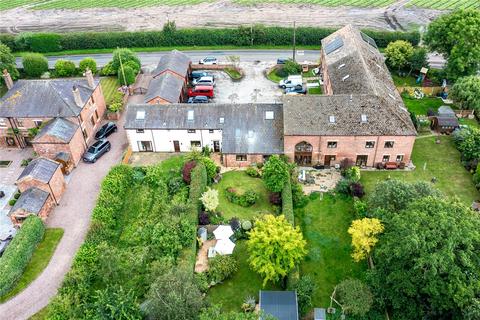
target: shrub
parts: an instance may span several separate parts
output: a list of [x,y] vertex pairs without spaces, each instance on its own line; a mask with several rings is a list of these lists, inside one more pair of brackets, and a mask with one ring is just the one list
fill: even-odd
[[[16,60],[15,56],[11,53],[11,49],[7,46],[1,42],[0,43],[0,72],[2,72],[6,69],[10,74],[12,80],[16,80],[19,76],[19,73],[16,67]],[[3,77],[2,76],[2,81],[4,81]]]
[[198,212],[201,208],[201,203],[200,198],[207,186],[207,175],[205,167],[202,163],[198,163],[192,171],[191,176],[189,199],[194,206]]
[[19,192],[18,192],[14,194],[14,199],[18,199],[20,197],[21,193]]
[[282,191],[282,211],[285,216],[285,217],[292,225],[293,227],[294,223],[294,217],[293,204],[292,195],[291,184],[289,180],[288,180],[284,187]]
[[124,65],[124,67],[129,67],[133,70],[135,75],[137,75],[140,71],[141,65],[136,62],[132,60],[127,62]]
[[342,171],[343,172],[350,168],[350,167],[354,166],[354,163],[352,159],[348,158],[345,158],[340,161],[340,168]]
[[235,258],[231,255],[218,255],[213,258],[209,260],[209,268],[207,274],[209,280],[211,285],[215,285],[215,284],[219,283],[228,278],[238,270],[238,263]]
[[308,275],[301,277],[289,290],[296,290],[299,310],[301,315],[305,315],[312,307],[312,295],[315,290],[316,286],[315,281]]
[[251,229],[252,228],[252,224],[251,221],[247,220],[246,220],[242,222],[241,226],[243,230],[247,231]]
[[244,312],[251,312],[255,310],[256,305],[256,301],[254,297],[252,296],[247,296],[244,301],[241,307]]
[[235,204],[237,204],[243,207],[248,207],[253,205],[258,200],[259,196],[255,191],[251,190],[247,190],[242,194],[238,194],[236,190],[233,188],[226,188],[226,196],[229,201]]
[[189,161],[185,163],[183,167],[182,174],[183,180],[188,184],[190,184],[191,180],[191,172],[196,165],[197,164],[196,161]]
[[96,61],[93,58],[87,57],[83,59],[82,59],[79,64],[79,69],[82,73],[86,72],[87,68],[94,74],[98,73],[97,72],[97,65]]
[[73,61],[60,59],[56,61],[55,66],[56,75],[60,77],[70,77],[76,74],[76,67]]
[[111,101],[108,106],[108,111],[110,112],[114,112],[121,111],[123,108],[123,101],[124,95],[122,92],[118,91],[116,91],[113,95]]
[[105,64],[101,70],[101,75],[106,76],[112,76],[117,74],[117,71],[113,68],[112,61],[111,61],[106,64]]
[[232,217],[234,218],[231,218],[229,223],[233,231],[235,231],[239,229],[240,229],[241,225],[240,224],[240,220],[236,217]]
[[344,178],[344,179],[339,180],[335,188],[335,191],[344,195],[350,195],[350,189],[351,181],[347,179]]
[[270,192],[269,195],[269,199],[270,203],[276,205],[280,205],[282,202],[281,193],[277,192]]
[[205,165],[209,182],[213,180],[217,173],[217,166],[213,160],[207,157],[203,156],[200,160]]
[[293,204],[294,208],[301,208],[305,207],[308,203],[309,202],[309,198],[304,194],[302,186],[297,182],[293,183],[291,183],[292,195]]
[[302,68],[301,65],[291,60],[287,60],[282,68],[284,73],[288,76],[289,75],[299,74],[302,72]]
[[17,200],[18,199],[13,199],[9,200],[8,204],[11,206],[14,206],[16,204]]
[[2,275],[0,278],[0,296],[2,296],[9,292],[14,286],[21,276],[31,257],[37,245],[43,238],[45,228],[41,219],[35,216],[30,216],[23,222],[22,226],[14,238],[8,246],[0,259],[0,274]]
[[260,177],[260,173],[255,167],[251,166],[249,166],[245,171],[246,174],[252,177]]
[[364,316],[370,309],[373,303],[373,296],[368,286],[361,281],[356,279],[346,279],[339,283],[336,288],[336,293],[335,295],[338,301],[342,304],[345,314],[351,315]]
[[219,204],[218,191],[214,189],[208,188],[207,189],[204,193],[203,193],[201,198],[199,199],[201,200],[203,205],[207,211],[211,212],[215,212],[215,211]]
[[359,182],[353,182],[352,184],[351,182],[350,189],[351,195],[355,197],[362,198],[365,194],[363,185]]
[[353,203],[355,214],[356,212],[357,217],[362,218],[366,217],[367,215],[368,210],[368,206],[366,202],[358,199],[359,198],[354,198],[354,203]]
[[351,167],[346,169],[344,173],[345,178],[352,181],[353,182],[357,182],[360,180],[361,176],[359,167],[355,166],[353,166]]
[[37,53],[28,53],[24,55],[22,59],[22,63],[24,68],[25,74],[30,77],[40,77],[44,72],[48,71],[48,62],[46,58],[42,55]]
[[118,73],[117,73],[120,84],[125,85],[130,85],[134,83],[135,81],[136,75],[134,71],[131,67],[127,66],[125,66],[124,65],[123,70],[118,70]]
[[290,175],[288,166],[286,162],[281,159],[278,155],[273,155],[268,159],[264,165],[263,170],[262,176],[266,186],[270,191],[275,192],[281,192],[284,187],[285,183],[290,179]]
[[202,225],[206,225],[210,224],[210,218],[208,212],[203,211],[198,214],[199,224]]

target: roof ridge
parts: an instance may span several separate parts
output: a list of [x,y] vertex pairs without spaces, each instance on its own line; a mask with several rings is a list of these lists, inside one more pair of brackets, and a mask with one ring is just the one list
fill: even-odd
[[[63,97],[56,89],[52,84],[52,82],[48,82],[48,85],[52,88],[55,93],[60,99],[75,116],[78,115],[71,107],[69,104]],[[82,108],[83,110],[83,107]]]
[[355,51],[357,55],[359,55],[362,62],[362,65],[368,78],[371,87],[375,94],[376,95],[378,95],[377,89],[376,87],[369,69],[364,56],[360,51],[360,46],[364,44],[363,43],[359,43],[358,40],[359,33],[360,31],[355,28],[353,28],[353,26],[349,24],[350,25],[347,25],[349,28],[355,35],[353,38],[352,36],[356,49]]

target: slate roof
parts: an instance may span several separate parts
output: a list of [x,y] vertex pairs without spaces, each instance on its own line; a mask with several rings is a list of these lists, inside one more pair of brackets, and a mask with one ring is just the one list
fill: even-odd
[[190,58],[185,54],[177,50],[172,50],[171,52],[162,56],[156,68],[152,72],[153,77],[157,77],[162,73],[168,70],[172,71],[180,76],[186,76],[189,67],[191,62]]
[[13,87],[0,99],[0,117],[13,117],[22,118],[45,117],[65,117],[78,116],[83,108],[76,105],[73,95],[73,86],[77,87],[84,102],[88,100],[99,83],[97,79],[95,81],[95,88],[89,87],[86,79],[80,78],[76,79],[57,79],[35,80],[19,80],[15,82]]
[[43,157],[39,157],[31,161],[23,171],[17,180],[23,179],[27,177],[31,177],[31,178],[44,183],[48,183],[54,174],[60,164],[52,160]]
[[265,291],[261,290],[260,293],[259,303],[260,309],[267,315],[275,316],[274,317],[279,320],[298,320],[298,311],[297,296],[295,291]]
[[49,193],[36,187],[31,187],[21,194],[15,204],[10,211],[10,215],[19,209],[22,209],[29,213],[38,215],[40,211],[49,197]]
[[[125,129],[214,129],[222,129],[222,152],[229,154],[243,153],[248,154],[274,154],[283,153],[283,120],[282,105],[278,104],[173,104],[169,105],[128,105],[126,116]],[[145,111],[145,120],[136,120],[137,111]],[[274,120],[265,119],[266,111],[274,111]],[[193,121],[188,120],[188,110],[193,111]],[[219,122],[221,118],[225,119],[223,123]]]
[[45,136],[50,136],[55,137],[60,140],[66,143],[69,143],[78,129],[79,126],[72,122],[63,118],[55,118],[47,123],[38,133],[35,137],[34,143],[38,140]]
[[438,112],[437,110],[438,115],[443,116],[452,115],[456,117],[455,113],[451,107],[449,106],[444,105],[440,107],[439,106]]
[[441,127],[459,127],[459,123],[457,118],[455,115],[451,116],[445,115],[447,116],[438,116],[437,119],[437,125]]
[[[362,95],[358,95],[285,96],[283,110],[285,135],[321,135],[344,136],[354,135],[358,136],[383,135],[416,135],[415,129],[406,110],[392,104],[384,98],[373,95]],[[334,116],[336,122],[330,123],[330,116]]]
[[149,84],[147,92],[145,96],[144,101],[146,103],[155,98],[159,97],[171,103],[178,103],[181,93],[183,89],[184,81],[183,79],[179,77],[167,72],[168,73],[163,73],[159,76],[151,80]]

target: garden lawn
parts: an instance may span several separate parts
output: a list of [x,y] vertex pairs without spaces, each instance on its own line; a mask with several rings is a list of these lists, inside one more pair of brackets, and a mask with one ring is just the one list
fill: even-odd
[[[252,219],[254,216],[267,213],[275,213],[274,207],[269,203],[269,193],[264,184],[263,180],[260,178],[254,178],[249,176],[243,171],[231,171],[223,174],[220,182],[213,187],[219,191],[219,204],[217,211],[222,213],[224,217],[229,219],[235,217],[242,219]],[[259,196],[259,198],[253,206],[245,207],[232,203],[226,197],[226,188],[233,188],[237,190],[237,192],[242,193],[249,189],[254,190]]]
[[446,195],[451,197],[456,196],[466,205],[471,205],[472,201],[480,198],[480,194],[476,189],[472,180],[472,176],[462,165],[460,159],[460,154],[455,147],[451,136],[439,136],[440,144],[435,143],[436,137],[420,137],[416,139],[412,156],[412,160],[416,168],[414,171],[407,172],[399,171],[362,171],[362,175],[361,182],[364,184],[367,194],[373,190],[376,183],[389,177],[404,180],[409,182],[422,181],[430,182],[434,176],[438,180],[434,185]]
[[478,128],[480,128],[480,126],[477,120],[475,119],[461,118],[459,119],[458,119],[460,124],[463,125],[467,125],[471,127]]
[[106,105],[108,106],[111,102],[114,94],[117,90],[120,85],[117,78],[115,77],[102,77],[100,81],[101,82],[101,86],[104,94]]
[[394,73],[391,74],[393,81],[396,86],[411,86],[415,87],[420,85],[416,83],[416,78],[410,75],[411,76],[402,77],[400,76],[394,72]]
[[276,70],[278,69],[274,68],[267,74],[267,78],[273,82],[275,82],[277,85],[283,78],[277,75]]
[[34,281],[47,266],[54,252],[64,233],[63,229],[57,228],[47,228],[45,231],[43,240],[39,243],[32,256],[32,257],[20,279],[10,292],[0,298],[0,302],[3,302],[11,298],[19,293],[29,285],[33,281]]
[[213,304],[221,304],[224,311],[241,311],[241,306],[246,297],[250,296],[254,297],[258,301],[259,290],[282,290],[273,284],[268,283],[266,287],[262,288],[263,279],[256,273],[250,269],[248,262],[248,255],[245,240],[236,241],[236,246],[233,253],[238,262],[238,270],[232,277],[209,289],[207,296],[208,301]]
[[439,98],[422,98],[424,99],[407,98],[403,97],[403,100],[408,110],[408,111],[413,112],[417,115],[426,115],[428,110],[431,109],[436,112],[440,106],[444,105],[443,101]]
[[310,201],[304,209],[296,210],[296,219],[301,228],[307,243],[308,253],[304,261],[300,266],[301,275],[310,275],[314,280],[317,286],[312,298],[313,307],[328,307],[330,303],[330,297],[336,285],[341,281],[350,277],[360,279],[364,279],[364,272],[367,267],[367,263],[355,263],[351,257],[351,238],[347,231],[354,217],[352,199],[341,196],[335,196],[326,193],[322,199],[318,198]]

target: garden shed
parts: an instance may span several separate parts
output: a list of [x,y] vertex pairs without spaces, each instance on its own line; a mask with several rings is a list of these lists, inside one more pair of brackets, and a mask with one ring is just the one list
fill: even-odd
[[47,217],[51,209],[54,204],[53,200],[49,193],[43,190],[36,187],[31,187],[23,192],[18,199],[15,204],[10,210],[9,215],[12,221],[15,225],[19,225],[30,215],[34,215],[38,216],[43,219]]
[[274,317],[279,320],[299,320],[298,309],[298,305],[296,291],[265,291],[261,290],[259,296],[259,304],[260,308],[266,315],[270,315]]

